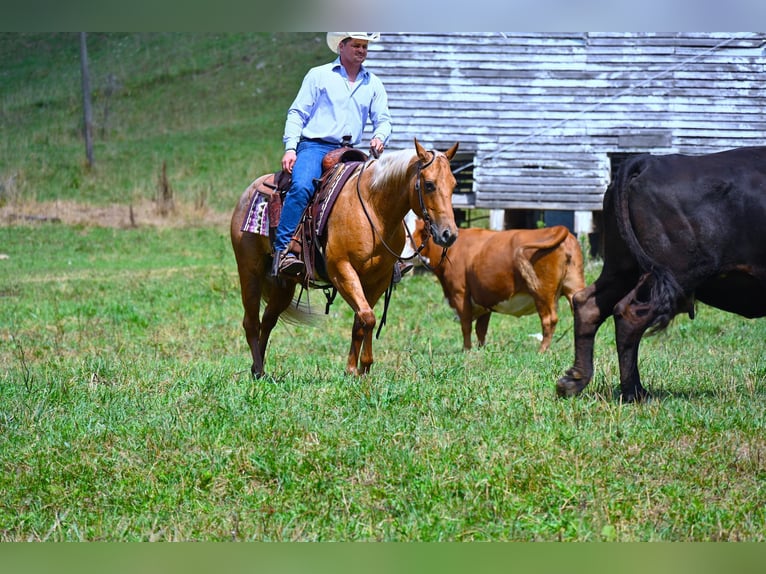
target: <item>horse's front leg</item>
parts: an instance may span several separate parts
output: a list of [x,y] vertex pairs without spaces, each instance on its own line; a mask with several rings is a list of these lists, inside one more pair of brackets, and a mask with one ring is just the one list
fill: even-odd
[[376,321],[375,316],[371,308],[367,307],[356,311],[352,331],[351,344],[347,364],[347,372],[354,375],[366,374],[370,371],[371,366],[374,361],[372,347],[372,334]]
[[371,318],[367,320],[364,336],[364,338],[360,360],[361,374],[367,374],[369,371],[374,361],[372,344],[373,336],[373,332],[377,319],[370,308],[369,314]]
[[328,271],[338,292],[354,312],[354,320],[351,335],[351,342],[346,369],[347,373],[355,375],[366,374],[370,369],[373,362],[372,341],[372,335],[376,320],[372,307],[377,299],[374,294],[378,293],[376,289],[369,290],[369,286],[363,285],[358,273],[347,259],[339,262],[328,255]]

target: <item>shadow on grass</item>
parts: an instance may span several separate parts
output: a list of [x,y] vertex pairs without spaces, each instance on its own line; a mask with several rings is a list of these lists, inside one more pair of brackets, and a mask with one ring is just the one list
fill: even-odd
[[[691,389],[680,390],[664,389],[654,390],[647,388],[647,395],[640,401],[629,404],[648,404],[660,402],[660,403],[675,399],[691,401],[697,399],[724,399],[721,391],[714,389]],[[615,403],[620,403],[622,399],[619,385],[616,386],[606,393],[602,389],[593,391],[594,396],[606,401],[608,396]],[[766,399],[766,389],[755,389],[755,390],[742,393],[743,397],[746,395],[753,398],[762,399]]]

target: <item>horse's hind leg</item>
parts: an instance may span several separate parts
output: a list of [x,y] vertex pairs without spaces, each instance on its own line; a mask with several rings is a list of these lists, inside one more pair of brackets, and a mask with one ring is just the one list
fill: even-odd
[[265,352],[265,348],[260,347],[259,342],[261,334],[260,310],[261,288],[257,280],[255,280],[249,275],[241,271],[240,275],[241,293],[244,310],[243,326],[247,342],[251,351],[252,359],[251,372],[253,376],[257,378],[262,376],[264,372],[263,364]]
[[[290,304],[295,288],[295,283],[290,282],[286,284],[276,283],[270,276],[270,247],[267,238],[253,234],[242,234],[235,230],[232,240],[237,261],[244,312],[243,326],[252,357],[251,374],[256,378],[263,377],[267,345],[270,334],[280,315]],[[260,314],[262,298],[268,301],[261,318]]]
[[280,316],[289,306],[292,302],[297,283],[288,281],[283,284],[279,281],[280,285],[274,284],[270,290],[268,300],[261,321],[258,345],[261,351],[261,366],[263,369],[263,364],[270,335],[277,323]]

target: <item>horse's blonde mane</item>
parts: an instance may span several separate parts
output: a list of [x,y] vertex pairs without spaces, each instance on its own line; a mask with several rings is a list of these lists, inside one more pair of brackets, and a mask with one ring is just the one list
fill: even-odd
[[373,171],[370,186],[373,189],[379,188],[392,178],[404,177],[415,153],[415,149],[406,149],[386,153],[373,163]]

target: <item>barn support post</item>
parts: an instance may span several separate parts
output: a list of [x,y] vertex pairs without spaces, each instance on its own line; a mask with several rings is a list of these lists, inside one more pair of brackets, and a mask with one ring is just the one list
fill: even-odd
[[587,235],[593,232],[593,215],[591,211],[574,211],[574,227],[575,235],[579,237],[583,235]]
[[505,210],[501,209],[493,209],[489,211],[489,229],[499,231],[504,230],[505,218]]

